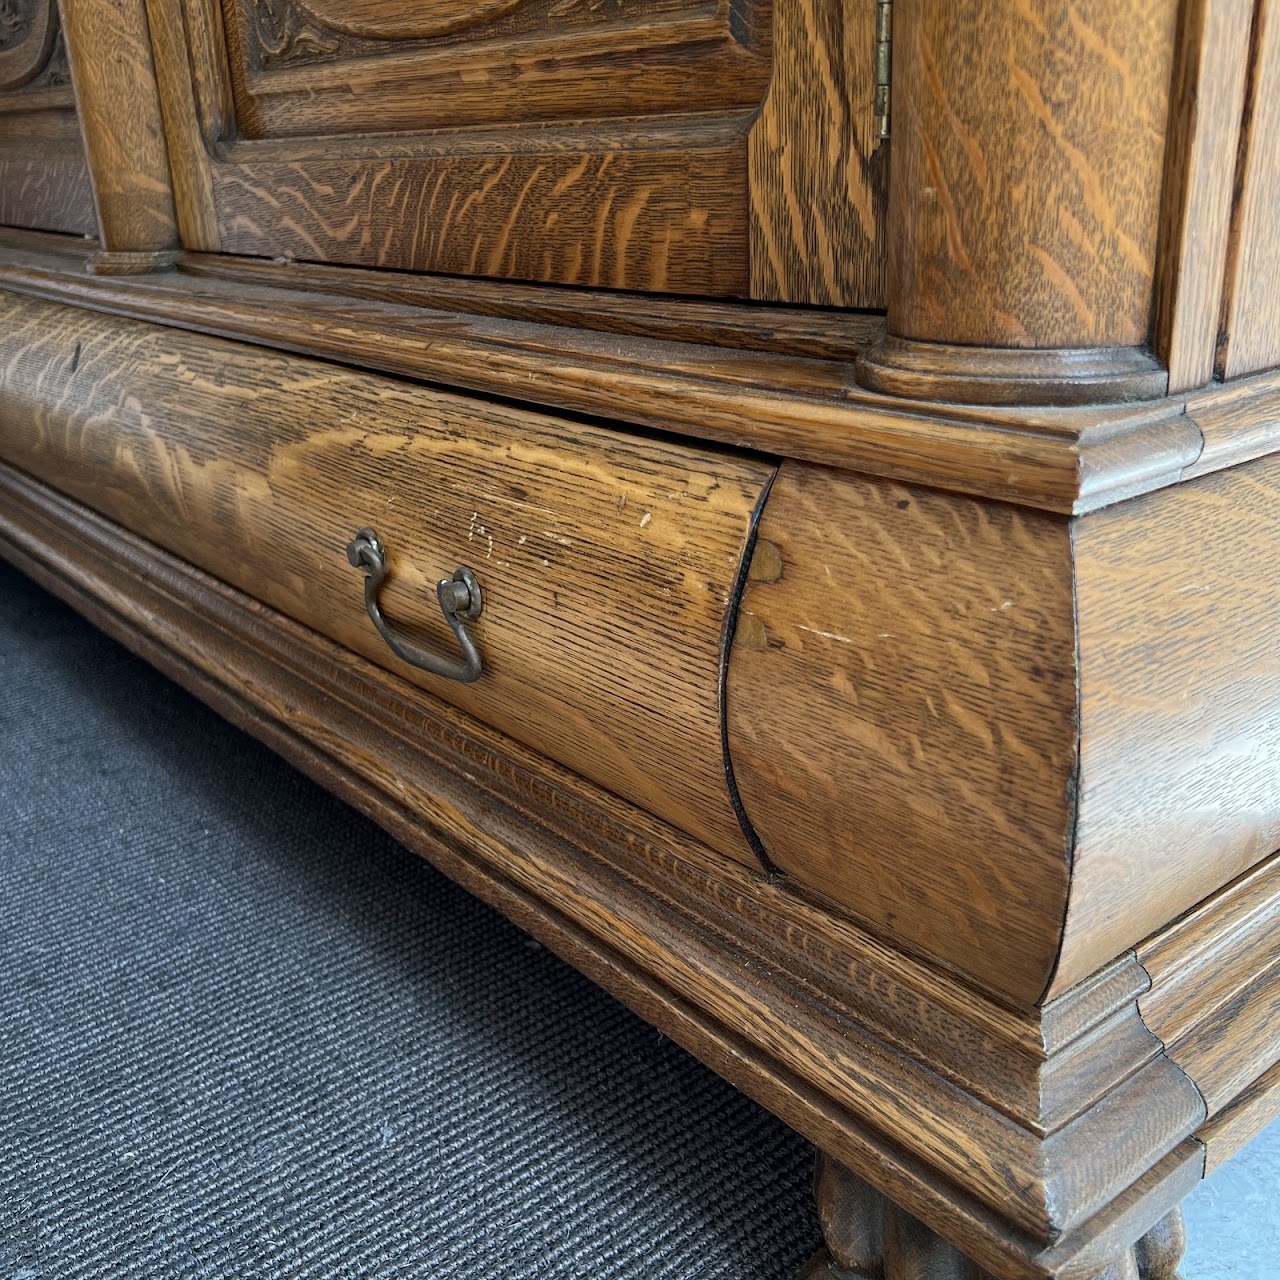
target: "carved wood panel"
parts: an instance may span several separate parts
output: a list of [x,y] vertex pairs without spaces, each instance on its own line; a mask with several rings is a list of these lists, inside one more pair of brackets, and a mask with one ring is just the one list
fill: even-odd
[[91,194],[75,112],[67,58],[55,0],[0,0],[0,224],[83,234],[93,233],[96,224]]
[[[861,97],[873,82],[875,0],[810,0],[827,17],[847,5],[849,19],[825,22],[809,39],[775,44],[775,0],[350,0],[148,0],[185,243],[202,250],[616,289],[876,306],[882,296],[881,174]],[[822,136],[819,160],[800,162],[814,211],[796,220],[792,158]],[[811,261],[831,242],[858,244],[844,279]],[[832,77],[814,76],[809,64],[824,64],[815,45],[836,41],[843,47]],[[766,272],[752,264],[763,243],[774,258]],[[769,97],[768,138],[754,134]],[[861,153],[852,165],[830,159],[843,149]],[[792,66],[780,80],[777,49]],[[855,170],[866,177],[851,186],[843,176]]]
[[52,0],[0,0],[0,91],[12,91],[33,82],[50,62],[57,31],[57,14]]
[[425,6],[411,0],[221,0],[238,128],[244,137],[307,136],[610,119],[626,116],[661,117],[709,110],[758,107],[769,79],[769,0],[441,0]]

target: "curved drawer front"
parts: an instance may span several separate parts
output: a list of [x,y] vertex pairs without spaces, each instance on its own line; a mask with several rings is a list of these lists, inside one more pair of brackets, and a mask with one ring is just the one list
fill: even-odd
[[[755,510],[773,473],[768,464],[632,436],[206,337],[0,293],[0,453],[8,460],[136,532],[689,831],[731,857],[754,862],[737,821],[725,776],[719,688],[726,624]],[[435,582],[465,564],[483,587],[483,613],[468,626],[485,664],[482,676],[469,686],[425,674],[394,656],[364,611],[364,576],[347,561],[346,544],[363,527],[373,528],[384,546],[390,573],[379,602],[398,635],[447,658],[459,653],[436,598]]]

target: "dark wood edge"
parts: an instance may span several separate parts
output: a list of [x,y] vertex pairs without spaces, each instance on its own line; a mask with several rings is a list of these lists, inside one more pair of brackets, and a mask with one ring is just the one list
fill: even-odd
[[966,347],[887,336],[858,355],[857,370],[859,384],[871,390],[905,398],[987,405],[1087,405],[1158,399],[1168,391],[1168,372],[1146,349],[1120,346],[1076,349],[1034,349]]
[[[856,389],[848,362],[637,336],[620,345],[617,336],[558,323],[541,323],[270,285],[253,280],[192,273],[187,256],[169,274],[93,277],[76,258],[76,242],[54,254],[0,231],[0,288],[306,354],[402,376],[860,472],[1066,513],[1077,513],[1179,482],[1202,460],[1205,439],[1182,398],[1088,408],[972,407],[895,399]],[[1234,407],[1231,430],[1251,431],[1249,407]]]
[[[1180,1168],[1192,1157],[1187,1137],[1203,1122],[1203,1106],[1189,1105],[1184,1077],[1158,1053],[1050,1139],[1040,1140],[880,1039],[813,989],[814,965],[800,907],[789,920],[785,888],[714,856],[660,824],[360,660],[6,467],[0,470],[0,543],[5,555],[238,723],[254,732],[566,957],[740,1087],[1005,1280],[1082,1274],[1073,1259],[1132,1242],[1173,1206],[1161,1192],[1171,1160]],[[1115,1009],[1133,975],[1110,976],[1085,988],[1080,1008]],[[1086,1036],[1097,1052],[1115,1013]],[[1004,1015],[994,1009],[973,1030],[985,1035]],[[1116,1206],[1133,1199],[1138,1208],[1116,1217]],[[902,974],[891,962],[886,986]],[[1111,1148],[1100,1170],[1097,1152]]]

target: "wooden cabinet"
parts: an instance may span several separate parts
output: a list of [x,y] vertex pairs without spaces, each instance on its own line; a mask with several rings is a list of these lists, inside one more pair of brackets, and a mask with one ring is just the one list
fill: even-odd
[[808,1271],[1013,1280],[1172,1280],[1182,1245],[1178,1199],[1280,1109],[1275,943],[1280,907],[1280,626],[1276,622],[1280,416],[1277,0],[90,0],[0,0],[0,551],[537,935],[822,1147],[818,1195],[829,1250]]

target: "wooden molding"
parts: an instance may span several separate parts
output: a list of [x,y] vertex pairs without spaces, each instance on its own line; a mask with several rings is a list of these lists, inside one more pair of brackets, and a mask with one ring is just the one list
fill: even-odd
[[1280,0],[1257,0],[1247,104],[1241,135],[1241,149],[1224,294],[1218,369],[1223,378],[1234,379],[1280,364],[1280,302],[1274,284],[1280,269],[1280,219],[1275,194],[1280,184]]
[[1146,350],[1136,347],[1087,347],[1063,349],[1034,349],[952,345],[936,342],[920,342],[889,336],[860,354],[857,367],[859,383],[872,391],[912,399],[994,405],[1079,405],[1157,399],[1168,391],[1168,376],[1163,366]]
[[[1229,408],[1214,408],[1211,391],[1126,405],[1086,407],[964,406],[899,399],[856,388],[848,356],[872,335],[865,318],[855,318],[846,336],[821,323],[810,328],[784,313],[775,330],[760,309],[671,310],[672,320],[637,319],[635,327],[673,337],[635,337],[623,347],[589,327],[519,317],[539,314],[532,299],[517,292],[509,310],[500,309],[491,286],[478,286],[474,304],[467,301],[468,282],[408,284],[396,275],[358,271],[344,293],[339,270],[263,265],[212,267],[207,257],[182,258],[177,271],[154,277],[88,277],[83,243],[0,230],[0,288],[307,354],[430,382],[493,394],[840,468],[1063,513],[1082,513],[1234,463],[1246,441],[1254,456],[1280,446],[1274,410],[1275,378],[1267,374],[1238,385]],[[603,329],[617,331],[617,300],[584,305],[584,318],[598,306]],[[1211,451],[1189,407],[1215,416],[1215,446]],[[763,336],[738,343],[734,331],[755,326]],[[565,291],[546,307],[568,307],[576,294]],[[707,341],[693,341],[702,323],[711,331]],[[811,355],[783,355],[791,346],[807,348]]]
[[1230,228],[1233,187],[1244,100],[1253,0],[1186,0],[1181,11],[1166,157],[1153,346],[1169,369],[1170,392],[1187,391],[1206,384],[1213,376]]

